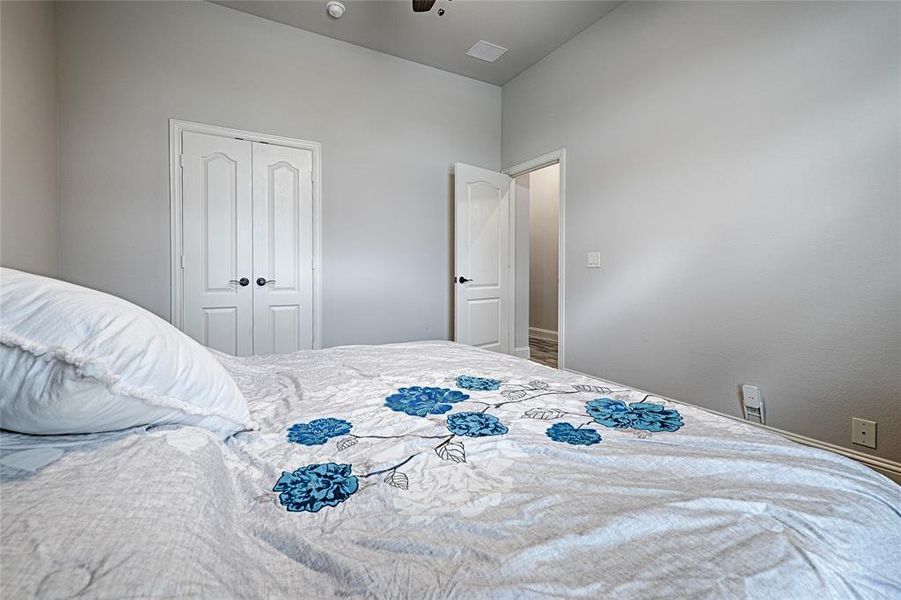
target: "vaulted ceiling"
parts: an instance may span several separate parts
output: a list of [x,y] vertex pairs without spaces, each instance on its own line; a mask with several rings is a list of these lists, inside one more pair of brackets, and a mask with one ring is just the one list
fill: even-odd
[[[341,19],[334,19],[326,13],[326,0],[279,1],[257,0],[213,0],[215,3],[264,18],[493,84],[502,85],[538,61],[621,4],[622,0],[438,0],[430,12],[413,13],[411,2],[404,0],[342,0],[347,10]],[[481,39],[509,49],[492,64],[467,55],[467,51]]]

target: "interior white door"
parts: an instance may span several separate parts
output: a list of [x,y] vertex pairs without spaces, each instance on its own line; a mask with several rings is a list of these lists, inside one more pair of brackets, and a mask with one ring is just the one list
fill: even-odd
[[313,250],[312,151],[259,143],[253,143],[253,258],[254,354],[275,354],[313,348]]
[[253,320],[252,307],[254,290],[251,279],[253,275],[252,252],[252,150],[250,142],[225,137],[186,132],[182,136],[183,186],[182,212],[183,260],[183,331],[202,344],[233,355],[250,355],[253,351]]
[[510,284],[510,214],[514,181],[506,175],[466,164],[455,163],[455,341],[507,354],[512,354]]

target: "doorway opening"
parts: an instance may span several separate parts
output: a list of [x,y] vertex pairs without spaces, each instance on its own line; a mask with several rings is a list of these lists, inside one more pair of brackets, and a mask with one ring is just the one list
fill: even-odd
[[514,253],[514,351],[516,355],[553,368],[563,368],[563,281],[564,151],[560,150],[505,170],[514,180]]

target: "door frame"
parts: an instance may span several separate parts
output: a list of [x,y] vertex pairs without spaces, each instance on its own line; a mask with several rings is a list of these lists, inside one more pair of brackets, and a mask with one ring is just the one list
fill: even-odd
[[[557,318],[558,356],[558,369],[564,369],[565,327],[565,187],[566,176],[565,159],[566,152],[565,148],[560,148],[537,157],[533,159],[518,163],[503,170],[502,173],[514,178],[550,165],[559,164],[559,208],[558,231],[558,314]],[[512,201],[510,220],[511,240],[511,275],[516,275],[515,232],[516,198],[514,193]],[[516,309],[515,296],[515,280],[512,281],[510,293],[511,312],[514,326]],[[515,342],[515,330],[510,334]]]
[[312,263],[313,275],[313,349],[322,348],[321,252],[322,236],[321,226],[322,204],[321,173],[321,144],[316,142],[177,119],[169,119],[170,239],[170,322],[181,331],[183,324],[183,271],[182,267],[183,249],[182,197],[183,193],[182,162],[182,133],[191,132],[301,149],[312,151],[313,255]]

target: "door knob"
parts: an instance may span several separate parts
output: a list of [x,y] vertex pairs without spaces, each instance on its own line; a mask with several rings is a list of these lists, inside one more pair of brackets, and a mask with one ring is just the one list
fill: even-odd
[[238,284],[243,287],[246,287],[250,282],[249,278],[243,277],[239,280],[234,280],[236,279],[229,280],[230,285],[231,284]]
[[262,277],[261,277],[256,280],[256,284],[261,287],[266,285],[270,283],[275,283],[275,280],[273,279],[268,280]]
[[469,282],[474,280],[461,276],[458,279],[459,283],[463,284],[464,283]]

